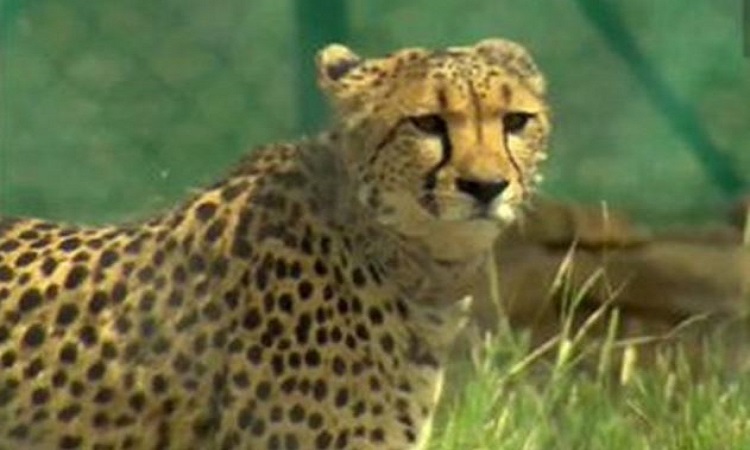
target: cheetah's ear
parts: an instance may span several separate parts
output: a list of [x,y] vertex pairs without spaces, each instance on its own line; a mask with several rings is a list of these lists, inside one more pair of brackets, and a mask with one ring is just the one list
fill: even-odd
[[337,82],[347,75],[351,70],[359,65],[363,61],[359,56],[346,46],[339,44],[331,44],[317,52],[316,61],[318,72],[318,78],[321,83],[333,83]]
[[359,88],[368,85],[368,77],[360,68],[366,64],[371,65],[376,64],[375,60],[365,60],[344,45],[338,44],[331,44],[319,51],[316,58],[318,85],[328,95],[340,100],[355,97],[360,90]]
[[526,83],[539,95],[544,95],[546,88],[546,82],[527,50],[519,44],[508,40],[494,38],[496,39],[488,39],[478,42],[475,47],[480,54],[483,54],[486,58],[502,67],[515,73],[527,82]]

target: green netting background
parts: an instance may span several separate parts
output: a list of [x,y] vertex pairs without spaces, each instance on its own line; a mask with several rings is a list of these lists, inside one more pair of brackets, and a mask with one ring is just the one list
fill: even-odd
[[741,0],[565,0],[420,0],[294,1],[270,0],[0,0],[0,214],[40,216],[71,221],[100,222],[131,219],[168,205],[187,191],[217,178],[242,153],[256,144],[293,138],[322,124],[325,113],[313,89],[312,50],[330,38],[344,41],[364,54],[378,54],[405,46],[439,46],[470,43],[486,36],[505,36],[527,44],[548,76],[557,125],[544,190],[553,197],[596,203],[603,200],[654,224],[719,220],[724,208],[750,183],[750,60],[743,52],[743,6]]

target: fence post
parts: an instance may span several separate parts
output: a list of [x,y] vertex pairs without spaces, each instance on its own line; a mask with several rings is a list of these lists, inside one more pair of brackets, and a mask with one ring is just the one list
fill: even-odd
[[323,126],[326,115],[326,109],[322,97],[316,88],[314,66],[314,56],[318,49],[330,42],[345,42],[348,37],[348,23],[346,9],[346,0],[324,0],[320,1],[302,0],[295,0],[295,15],[297,30],[296,77],[295,86],[298,110],[297,123],[297,131],[303,133],[311,133]]
[[611,2],[604,2],[596,0],[576,0],[575,4],[603,37],[614,53],[621,57],[636,79],[641,85],[648,99],[663,116],[672,129],[686,142],[696,158],[703,167],[708,179],[733,201],[746,187],[746,180],[723,151],[719,149],[698,118],[692,107],[678,97],[658,70],[656,64],[649,60],[637,43],[635,35],[631,33]]

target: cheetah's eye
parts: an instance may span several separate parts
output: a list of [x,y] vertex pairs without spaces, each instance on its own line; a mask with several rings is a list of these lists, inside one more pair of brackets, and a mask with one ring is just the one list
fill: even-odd
[[441,136],[447,133],[447,125],[444,119],[440,116],[436,114],[428,114],[426,115],[410,117],[409,120],[417,129],[424,133],[436,136]]
[[526,126],[530,119],[534,118],[534,114],[529,113],[525,112],[509,112],[504,115],[502,119],[504,129],[506,133],[516,134],[522,131]]

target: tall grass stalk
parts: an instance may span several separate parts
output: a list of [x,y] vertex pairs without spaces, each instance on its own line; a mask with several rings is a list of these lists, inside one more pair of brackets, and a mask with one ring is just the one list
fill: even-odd
[[[431,450],[699,450],[750,450],[750,374],[739,372],[723,358],[727,343],[717,339],[707,339],[702,349],[686,349],[676,344],[659,353],[647,367],[638,363],[638,349],[644,344],[670,340],[682,330],[701,318],[689,319],[667,335],[624,340],[618,339],[620,314],[615,310],[606,311],[608,301],[582,321],[573,319],[576,308],[604,274],[597,271],[577,289],[572,288],[571,276],[575,255],[572,249],[564,259],[550,289],[549,295],[565,295],[565,306],[559,335],[535,347],[524,333],[504,327],[502,333],[482,339],[473,362],[454,367],[451,379],[460,389],[445,398],[434,428]],[[605,325],[604,337],[593,346],[587,336],[597,322]],[[695,353],[699,358],[700,371],[696,370]],[[500,299],[494,298],[495,305],[501,305]],[[593,357],[595,365],[586,364]]]

